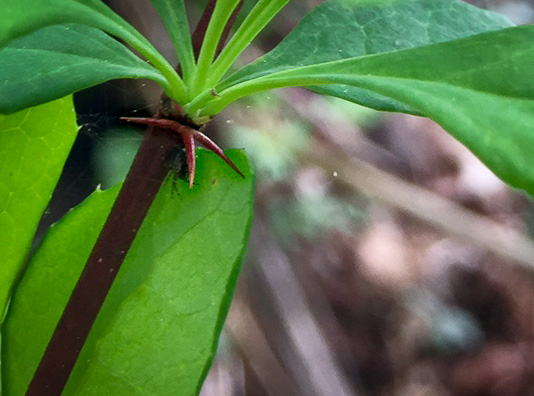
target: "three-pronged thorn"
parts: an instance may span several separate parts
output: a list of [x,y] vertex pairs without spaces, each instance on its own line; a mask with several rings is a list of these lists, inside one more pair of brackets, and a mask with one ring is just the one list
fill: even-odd
[[121,117],[122,120],[130,122],[157,126],[161,128],[172,130],[182,136],[186,152],[189,176],[189,187],[192,188],[194,182],[196,162],[195,151],[195,142],[196,142],[205,148],[213,152],[223,160],[237,173],[244,178],[243,174],[231,160],[226,156],[221,148],[205,135],[201,132],[195,129],[172,120],[166,119],[149,118],[129,117]]

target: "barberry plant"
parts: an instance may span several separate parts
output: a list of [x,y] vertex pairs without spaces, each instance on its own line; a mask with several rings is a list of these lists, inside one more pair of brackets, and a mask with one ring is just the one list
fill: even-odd
[[[255,92],[300,85],[318,93],[334,96],[378,110],[406,113],[433,118],[510,185],[534,195],[534,172],[531,165],[534,151],[534,26],[516,26],[499,14],[476,8],[458,0],[326,0],[311,11],[275,49],[237,71],[235,61],[290,0],[257,0],[230,35],[243,0],[210,0],[196,30],[192,35],[183,0],[149,0],[160,14],[180,62],[175,68],[133,27],[99,0],[2,0],[0,24],[0,248],[4,261],[0,269],[0,307],[3,311],[1,357],[3,395],[82,394],[197,394],[210,365],[238,277],[241,258],[246,246],[253,204],[254,174],[244,152],[232,150],[225,153],[201,131],[226,105]],[[41,215],[48,203],[78,129],[71,93],[117,78],[151,79],[163,88],[161,104],[152,118],[125,120],[151,125],[123,185],[94,193],[49,230],[39,249],[29,258],[29,248]],[[188,181],[167,182],[169,159],[176,155],[184,147],[189,174]],[[194,151],[195,141],[213,152]]]

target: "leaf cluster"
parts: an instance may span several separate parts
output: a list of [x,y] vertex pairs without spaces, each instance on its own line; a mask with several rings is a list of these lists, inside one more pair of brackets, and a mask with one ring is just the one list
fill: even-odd
[[[534,142],[534,26],[516,27],[501,15],[476,8],[458,0],[327,0],[311,11],[273,51],[237,71],[235,61],[290,0],[258,0],[219,53],[226,25],[240,0],[217,0],[198,57],[194,53],[184,0],[150,0],[163,19],[181,66],[175,69],[146,38],[99,0],[3,0],[0,32],[0,243],[6,259],[0,271],[0,307],[4,308],[24,264],[37,223],[50,198],[77,131],[70,94],[115,78],[153,79],[189,118],[200,125],[240,98],[261,91],[298,85],[375,109],[431,117],[478,156],[507,183],[534,195],[534,176],[530,164]],[[253,175],[247,160],[240,151],[229,154],[247,177],[240,181],[230,170],[218,167],[212,154],[200,152],[199,186],[192,190],[179,183],[178,195],[172,194],[170,182],[159,193],[95,325],[66,389],[67,394],[165,394],[179,386],[183,395],[196,393],[211,361],[236,280],[252,214]],[[3,325],[2,367],[3,389],[6,395],[23,394],[117,193],[117,188],[95,193],[51,230],[24,272]],[[199,241],[207,241],[199,250]]]

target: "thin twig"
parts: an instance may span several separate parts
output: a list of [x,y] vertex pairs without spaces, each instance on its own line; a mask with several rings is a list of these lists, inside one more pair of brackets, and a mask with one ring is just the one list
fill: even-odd
[[287,369],[291,374],[303,394],[311,396],[329,395],[346,396],[353,396],[360,393],[351,385],[356,381],[353,377],[350,382],[340,367],[326,338],[310,308],[302,286],[299,282],[287,256],[277,245],[275,240],[259,215],[255,219],[250,251],[257,253],[251,256],[255,263],[253,270],[260,278],[268,293],[268,297],[283,325],[283,331],[290,342],[286,347],[292,352],[282,357]]
[[402,180],[377,168],[370,164],[355,158],[350,158],[338,148],[326,142],[322,142],[304,155],[308,162],[322,167],[328,171],[336,174],[337,179],[353,189],[369,197],[396,208],[425,223],[456,237],[469,242],[501,257],[516,263],[533,273],[534,269],[534,242],[524,235],[512,229],[499,224],[462,207],[449,200],[445,199],[434,193]]
[[256,375],[258,380],[269,395],[274,396],[284,395],[285,396],[297,396],[299,391],[297,386],[291,377],[280,363],[270,345],[266,336],[256,318],[249,304],[242,297],[238,291],[233,300],[232,305],[226,323],[226,330],[229,332],[237,346]]

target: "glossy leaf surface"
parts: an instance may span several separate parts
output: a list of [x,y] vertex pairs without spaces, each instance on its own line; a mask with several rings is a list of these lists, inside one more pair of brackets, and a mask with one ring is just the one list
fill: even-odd
[[136,38],[146,42],[142,36],[130,25],[114,12],[100,0],[42,0],[38,1],[28,0],[2,0],[2,17],[0,21],[0,47],[17,38],[46,26],[69,23],[76,23],[91,26],[108,32],[129,42],[131,38]]
[[[173,68],[148,40],[127,22],[112,10],[103,2],[99,0],[2,0],[2,18],[0,18],[0,48],[17,38],[31,33],[42,28],[53,25],[70,24],[80,24],[99,29],[128,43],[157,68],[165,77],[163,86],[169,96],[179,101],[184,100],[186,95],[186,87]],[[87,73],[93,72],[88,68]]]
[[42,0],[38,1],[28,0],[2,0],[2,18],[0,18],[0,48],[4,46],[11,41],[46,26],[69,23],[82,24],[103,30],[118,37],[134,45],[141,42],[145,45],[151,46],[144,37],[100,0]]
[[37,31],[29,35],[13,41],[7,46],[0,50],[0,75],[3,81],[0,85],[0,113],[8,113],[38,104],[47,102],[94,85],[113,79],[122,78],[147,78],[162,82],[164,78],[159,71],[137,57],[124,46],[100,30],[86,26],[69,24],[50,26]]
[[[349,58],[394,51],[462,38],[482,32],[496,30],[512,26],[512,23],[501,15],[477,8],[458,0],[420,0],[398,1],[391,4],[369,5],[357,0],[329,0],[318,6],[304,18],[300,23],[274,50],[232,76],[218,88],[218,92],[224,88],[240,82],[278,71],[309,65]],[[312,88],[318,92],[338,97],[380,110],[410,112],[416,112],[405,104],[360,88],[338,85]]]
[[343,60],[284,71],[250,81],[221,92],[219,102],[259,90],[292,85],[344,84],[373,91],[408,105],[422,114],[435,120],[471,150],[503,180],[534,195],[534,173],[532,169],[532,149],[534,145],[534,44],[534,26],[522,26],[430,46],[378,55]]
[[[252,211],[253,177],[246,158],[240,150],[227,153],[246,176],[244,180],[213,154],[199,150],[198,184],[190,190],[186,181],[178,180],[175,189],[171,178],[166,182],[153,204],[114,284],[83,350],[65,391],[65,395],[94,394],[163,395],[168,394],[195,395],[210,364],[237,279],[242,254],[246,244]],[[102,192],[96,192],[51,229],[17,289],[4,329],[3,358],[4,395],[22,395],[34,370],[117,193],[115,188]]]
[[237,58],[247,47],[253,40],[290,0],[259,0],[240,26],[214,63],[210,71],[209,81],[214,84],[218,82]]
[[56,101],[9,115],[0,115],[0,250],[2,254],[2,263],[0,267],[0,312],[3,312],[13,284],[23,266],[40,219],[48,204],[60,175],[77,133],[76,119],[71,96]]

